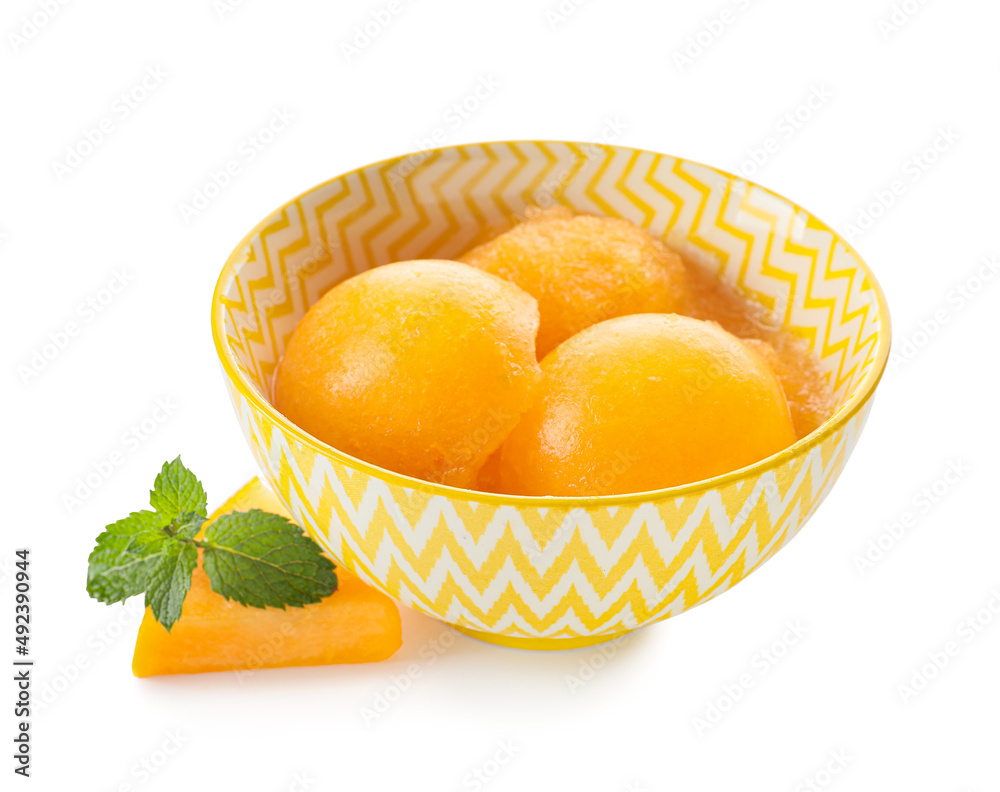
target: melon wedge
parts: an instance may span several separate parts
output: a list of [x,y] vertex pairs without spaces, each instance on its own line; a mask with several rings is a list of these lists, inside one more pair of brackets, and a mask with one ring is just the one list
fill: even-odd
[[[135,677],[222,671],[251,671],[263,668],[373,662],[389,658],[401,645],[400,615],[394,601],[337,565],[338,589],[320,602],[300,608],[251,608],[229,601],[212,591],[199,559],[181,617],[168,633],[147,608],[138,633],[132,666]],[[258,508],[291,518],[272,492],[254,478],[212,515],[209,522],[230,511]]]

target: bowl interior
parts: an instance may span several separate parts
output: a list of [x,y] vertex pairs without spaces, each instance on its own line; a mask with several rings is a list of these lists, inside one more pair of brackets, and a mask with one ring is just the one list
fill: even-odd
[[392,261],[422,258],[451,258],[516,223],[530,206],[564,205],[576,211],[621,217],[641,225],[770,310],[780,324],[808,342],[817,355],[842,411],[886,353],[878,334],[884,320],[876,284],[856,254],[831,229],[795,204],[747,181],[706,166],[670,156],[614,146],[560,142],[505,142],[450,147],[380,162],[323,183],[284,206],[260,224],[234,252],[220,282],[224,353],[248,384],[264,399],[270,401],[272,376],[288,338],[301,316],[328,289],[357,272]]

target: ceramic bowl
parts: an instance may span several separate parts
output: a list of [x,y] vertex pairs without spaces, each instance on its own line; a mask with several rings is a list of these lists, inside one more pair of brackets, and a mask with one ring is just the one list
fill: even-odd
[[[213,335],[236,414],[260,470],[293,515],[340,564],[400,602],[487,641],[528,648],[566,648],[597,643],[687,610],[729,589],[775,554],[799,531],[834,485],[858,440],[889,353],[890,335],[887,305],[876,280],[854,250],[831,228],[794,203],[742,178],[681,158],[623,147],[555,141],[515,141],[449,147],[375,163],[322,183],[278,208],[236,247],[219,277],[212,310]],[[283,417],[270,402],[273,371],[298,320],[330,287],[362,270],[398,260],[453,257],[522,219],[528,207],[553,205],[632,220],[771,310],[776,321],[809,343],[833,389],[838,409],[819,429],[787,449],[754,465],[690,485],[636,494],[581,498],[508,496],[457,489],[389,472],[324,444]]]

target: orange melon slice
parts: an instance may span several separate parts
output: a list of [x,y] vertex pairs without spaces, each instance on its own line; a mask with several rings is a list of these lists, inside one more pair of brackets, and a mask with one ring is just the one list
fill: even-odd
[[[230,601],[212,591],[199,559],[181,617],[168,633],[147,608],[138,633],[132,666],[135,677],[220,671],[248,672],[262,668],[372,662],[388,658],[401,646],[401,628],[398,608],[392,599],[364,583],[337,565],[338,589],[320,602],[300,608],[251,608]],[[292,518],[276,498],[258,479],[254,479],[229,499],[206,524],[231,511],[257,508]]]

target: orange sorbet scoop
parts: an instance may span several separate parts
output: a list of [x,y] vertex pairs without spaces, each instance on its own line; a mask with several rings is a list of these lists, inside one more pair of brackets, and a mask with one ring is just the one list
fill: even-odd
[[[393,600],[337,566],[338,589],[320,602],[300,608],[254,608],[231,602],[212,590],[199,558],[181,616],[168,633],[147,608],[138,633],[132,666],[135,677],[220,671],[250,671],[264,668],[372,662],[389,658],[401,645],[400,615]],[[276,497],[257,479],[252,480],[211,516],[206,525],[230,511],[258,508],[292,519]]]

